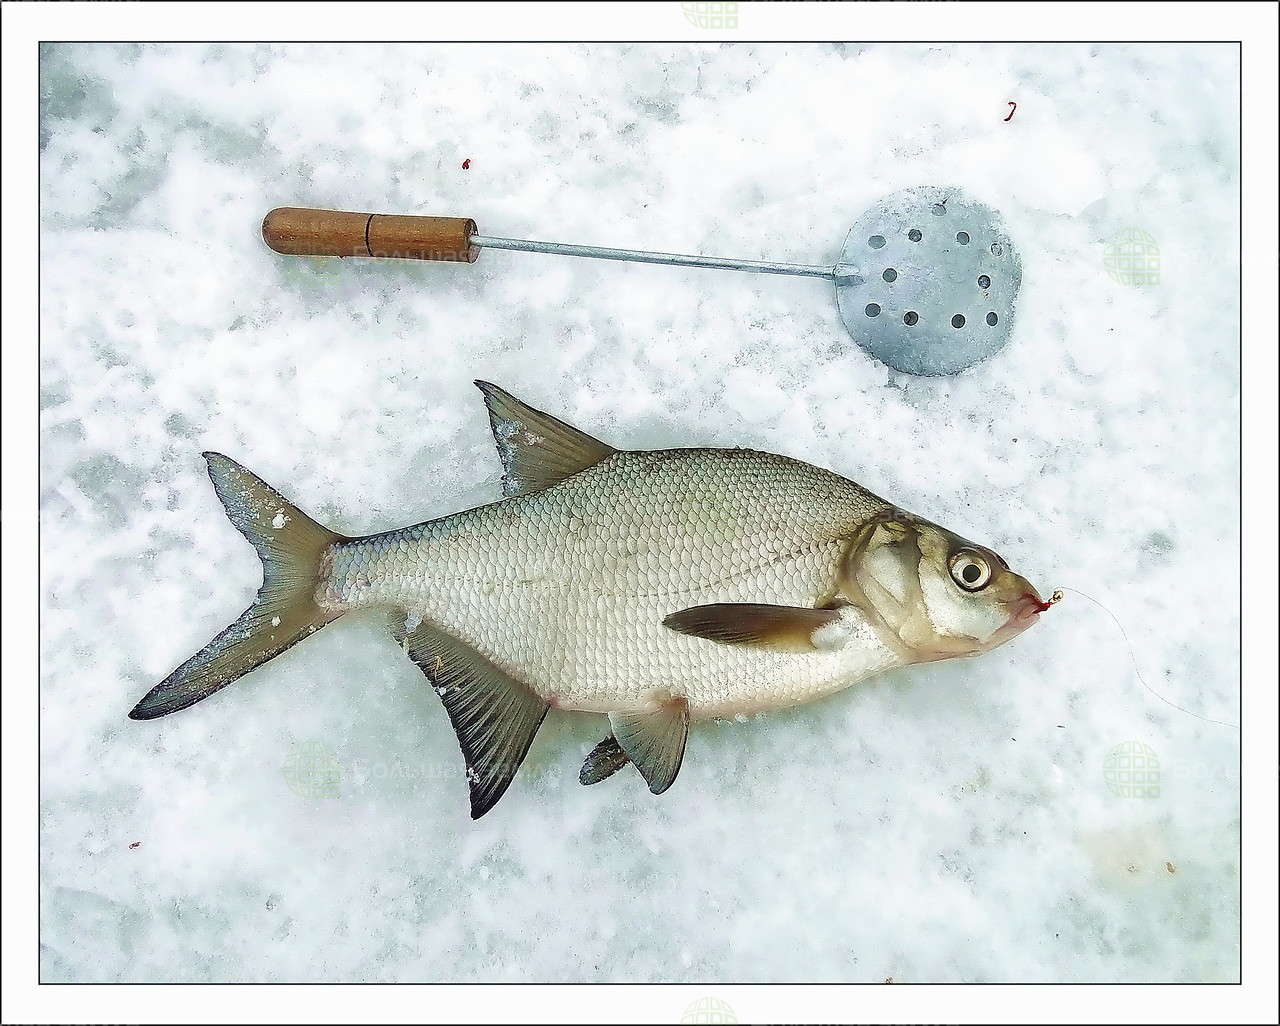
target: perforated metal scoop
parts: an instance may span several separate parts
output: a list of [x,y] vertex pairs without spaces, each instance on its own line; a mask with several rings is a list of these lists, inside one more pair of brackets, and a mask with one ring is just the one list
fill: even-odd
[[954,190],[924,187],[892,194],[861,215],[847,236],[835,274],[837,304],[845,327],[859,345],[892,368],[913,374],[936,375],[956,373],[994,354],[1009,340],[1021,277],[1021,262],[995,210]]
[[954,374],[996,353],[1010,338],[1021,275],[1021,263],[996,210],[955,190],[929,186],[906,190],[883,198],[856,221],[835,264],[819,265],[749,260],[565,244],[479,235],[471,219],[360,213],[299,208],[276,208],[263,219],[263,238],[272,249],[284,254],[350,257],[379,257],[474,262],[483,248],[672,265],[829,278],[833,281],[842,322],[855,341],[873,356],[901,372],[926,375]]

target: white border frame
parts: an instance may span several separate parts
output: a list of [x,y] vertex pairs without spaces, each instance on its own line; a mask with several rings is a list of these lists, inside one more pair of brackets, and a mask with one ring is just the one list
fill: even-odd
[[[1277,915],[1277,595],[1275,549],[1277,536],[1277,6],[1273,4],[930,4],[742,3],[738,30],[701,32],[687,23],[677,3],[338,4],[4,4],[3,93],[2,421],[3,575],[0,612],[3,695],[3,1021],[264,1022],[282,1021],[417,1022],[675,1022],[689,1002],[709,994],[727,1001],[745,1021],[1151,1022],[1274,1022],[1276,1013]],[[992,41],[1024,40],[1243,41],[1243,394],[1243,679],[1246,705],[1242,730],[1243,878],[1242,986],[830,986],[436,986],[425,992],[415,987],[134,986],[37,986],[37,653],[37,264],[37,44],[39,40],[379,39],[397,33],[414,40],[813,40],[822,39]]]

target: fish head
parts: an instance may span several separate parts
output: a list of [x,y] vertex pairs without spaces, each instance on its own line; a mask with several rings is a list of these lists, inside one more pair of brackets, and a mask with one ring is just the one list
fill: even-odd
[[1033,625],[1049,605],[1026,578],[1014,572],[998,553],[915,516],[895,510],[865,527],[853,541],[843,575],[841,597],[860,607],[875,626],[894,635],[888,641],[904,648],[910,661],[921,662],[981,654],[994,649]]

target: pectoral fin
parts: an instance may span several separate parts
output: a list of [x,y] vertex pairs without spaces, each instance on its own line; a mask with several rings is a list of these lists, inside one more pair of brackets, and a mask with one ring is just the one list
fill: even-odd
[[687,738],[689,717],[687,700],[675,697],[650,711],[635,713],[610,713],[609,717],[614,736],[620,749],[637,768],[648,784],[652,793],[660,794],[670,787],[679,772]]
[[465,759],[472,818],[477,819],[491,809],[505,792],[522,762],[549,706],[526,685],[505,672],[475,650],[424,621],[407,631],[403,612],[391,618],[391,632],[430,681],[445,706]]
[[783,651],[805,652],[821,647],[814,644],[814,632],[839,620],[838,610],[741,603],[723,603],[691,607],[672,614],[663,621],[664,626],[681,633],[725,644],[742,645],[757,645]]
[[580,771],[579,779],[581,784],[590,785],[598,783],[611,776],[627,764],[629,759],[611,733],[588,754]]
[[566,423],[527,405],[491,383],[477,380],[475,384],[482,391],[490,417],[491,427],[504,469],[503,487],[506,497],[533,492],[549,487],[613,454],[616,450]]

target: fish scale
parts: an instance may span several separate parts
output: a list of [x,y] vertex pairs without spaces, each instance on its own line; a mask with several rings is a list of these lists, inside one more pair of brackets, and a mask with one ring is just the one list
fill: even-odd
[[[336,608],[394,606],[434,623],[461,639],[560,708],[594,711],[640,708],[657,692],[687,697],[692,717],[731,715],[786,705],[835,690],[850,671],[844,660],[781,652],[761,655],[679,634],[661,625],[664,618],[680,609],[709,603],[769,601],[781,605],[811,606],[835,590],[844,540],[889,504],[834,474],[782,456],[745,450],[688,449],[653,452],[620,452],[549,489],[396,531],[338,544],[324,599]],[[878,644],[875,661],[888,657]]]

